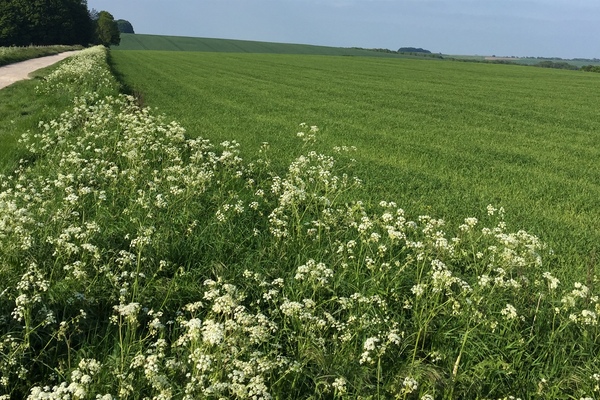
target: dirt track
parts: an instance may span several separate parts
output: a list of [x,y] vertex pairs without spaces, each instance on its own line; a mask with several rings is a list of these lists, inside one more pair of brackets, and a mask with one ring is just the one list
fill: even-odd
[[68,57],[78,52],[79,51],[70,51],[55,55],[37,58],[21,62],[0,67],[0,89],[10,85],[15,82],[25,79],[28,79],[28,75],[32,72],[51,65]]

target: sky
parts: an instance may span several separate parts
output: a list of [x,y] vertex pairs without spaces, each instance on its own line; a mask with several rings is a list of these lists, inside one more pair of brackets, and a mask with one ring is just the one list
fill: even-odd
[[308,44],[341,47],[387,48],[393,50],[403,47],[419,47],[438,53],[461,55],[531,56],[571,58],[600,58],[600,0],[88,0],[88,8],[108,11],[117,19],[125,19],[132,23],[136,33]]

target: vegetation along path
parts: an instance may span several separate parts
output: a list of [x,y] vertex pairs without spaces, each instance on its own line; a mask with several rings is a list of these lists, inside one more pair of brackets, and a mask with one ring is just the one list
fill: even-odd
[[55,55],[32,59],[0,67],[0,90],[20,80],[27,79],[29,74],[39,69],[47,67],[60,61],[78,52],[79,51],[69,51]]

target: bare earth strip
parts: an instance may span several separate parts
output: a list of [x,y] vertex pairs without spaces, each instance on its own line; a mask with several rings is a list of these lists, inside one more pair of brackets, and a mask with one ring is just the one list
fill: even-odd
[[32,59],[0,67],[0,89],[20,80],[27,79],[30,73],[42,68],[49,66],[66,58],[78,52],[79,51],[68,51],[60,54],[49,56]]

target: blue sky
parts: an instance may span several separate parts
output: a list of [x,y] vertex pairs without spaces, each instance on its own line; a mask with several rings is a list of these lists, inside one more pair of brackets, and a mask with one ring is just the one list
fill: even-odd
[[266,41],[346,47],[387,48],[394,50],[405,46],[420,47],[448,54],[469,54],[507,56],[540,56],[570,58],[600,58],[600,0],[88,0],[88,8],[108,11],[117,19],[129,19],[137,33]]

